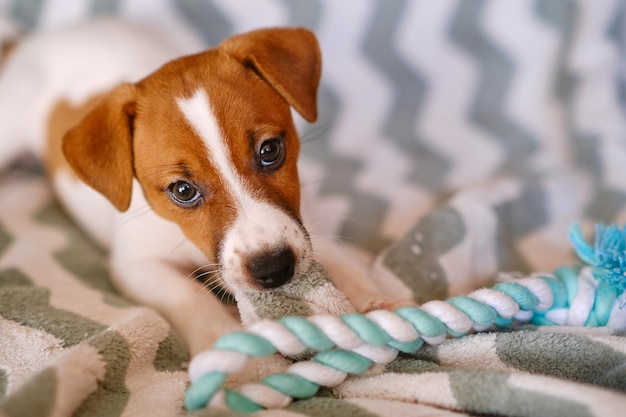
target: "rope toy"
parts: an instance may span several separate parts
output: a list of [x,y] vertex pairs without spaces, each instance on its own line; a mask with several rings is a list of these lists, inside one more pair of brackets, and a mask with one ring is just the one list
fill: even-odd
[[[386,364],[394,360],[400,352],[414,353],[425,343],[440,344],[449,336],[460,337],[472,331],[483,331],[493,327],[507,327],[516,322],[529,322],[540,325],[564,325],[605,326],[626,329],[626,229],[621,230],[616,226],[597,225],[595,244],[593,248],[586,242],[577,224],[570,229],[570,238],[577,254],[588,266],[559,268],[551,274],[535,274],[522,278],[501,282],[490,288],[479,289],[466,296],[457,296],[444,301],[430,301],[419,307],[401,307],[394,311],[378,310],[363,314],[350,313],[338,316],[320,314],[308,317],[290,316],[275,320],[260,320],[246,329],[225,335],[216,342],[213,349],[196,355],[190,363],[189,374],[192,384],[186,393],[185,406],[190,410],[213,406],[244,412],[287,407],[294,399],[312,398],[321,387],[333,387],[339,385],[350,375],[362,374],[374,364]],[[285,372],[268,375],[256,383],[247,383],[235,390],[223,388],[227,375],[242,370],[251,357],[266,357],[279,353],[286,356],[295,356],[312,351],[317,353],[310,360],[294,362]]]

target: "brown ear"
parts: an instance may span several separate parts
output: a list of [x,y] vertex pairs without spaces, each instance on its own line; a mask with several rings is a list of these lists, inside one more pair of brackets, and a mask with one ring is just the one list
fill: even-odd
[[132,84],[122,84],[106,95],[84,119],[64,136],[62,147],[65,157],[80,179],[108,198],[118,210],[125,211],[130,205],[133,177],[132,136],[132,122],[135,112],[135,91]]
[[258,30],[229,38],[218,46],[234,57],[245,66],[251,67],[283,97],[296,111],[308,121],[313,123],[317,118],[317,91],[321,70],[321,56],[318,44],[314,34],[310,30],[299,28],[276,28]]

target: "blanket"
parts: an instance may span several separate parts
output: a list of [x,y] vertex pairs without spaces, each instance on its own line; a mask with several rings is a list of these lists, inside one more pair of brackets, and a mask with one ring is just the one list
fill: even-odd
[[[344,0],[270,1],[159,1],[148,11],[136,1],[26,2],[20,0],[0,2],[0,10],[29,30],[65,24],[103,12],[158,25],[174,34],[213,45],[230,34],[262,26],[299,25],[311,28],[319,37],[325,64],[319,98],[320,122],[308,128],[301,122],[303,193],[313,195],[318,204],[312,216],[320,234],[343,236],[384,294],[421,303],[467,293],[482,286],[492,286],[500,273],[531,274],[577,263],[567,237],[567,228],[576,220],[589,238],[594,222],[626,222],[626,100],[624,2],[619,0],[520,0],[513,2],[481,0],[441,0],[434,2]],[[167,322],[153,310],[130,303],[112,287],[105,252],[86,237],[57,204],[39,163],[26,158],[0,171],[0,416],[235,416],[234,412],[211,408],[188,413],[182,401],[189,384],[189,353]],[[626,334],[623,329],[587,328],[567,320],[563,326],[524,326],[507,329],[489,329],[401,355],[392,362],[283,409],[256,412],[258,416],[411,416],[444,415],[555,416],[620,416],[626,409]],[[281,297],[283,308],[255,310],[255,301],[241,301],[242,312],[276,317],[290,313],[305,314],[328,308],[336,292],[319,280],[306,288],[290,288]]]
[[[309,381],[334,381],[316,383],[330,388],[329,397],[351,397],[424,403],[440,408],[477,414],[514,415],[569,415],[569,407],[575,415],[584,409],[584,415],[621,415],[625,404],[626,376],[625,363],[626,343],[626,283],[618,266],[615,281],[613,277],[603,282],[599,269],[563,266],[550,274],[498,274],[499,285],[525,282],[532,288],[538,285],[527,280],[551,279],[564,285],[564,290],[536,289],[539,298],[535,307],[530,307],[526,296],[512,296],[524,311],[499,314],[505,317],[513,316],[520,321],[487,319],[488,325],[483,326],[477,310],[463,309],[458,296],[444,306],[440,301],[426,302],[421,309],[438,319],[443,326],[437,331],[431,320],[411,319],[406,307],[398,309],[398,316],[405,318],[424,334],[425,348],[399,347],[400,356],[385,350],[377,351],[378,337],[370,325],[349,320],[333,324],[322,316],[313,317],[312,322],[330,338],[331,342],[324,346],[325,337],[299,326],[288,318],[271,324],[261,319],[277,317],[268,306],[285,291],[262,297],[250,294],[240,297],[249,307],[241,312],[250,326],[250,335],[259,335],[271,343],[281,352],[296,352],[309,346],[325,352],[338,348],[352,350],[380,365],[360,375],[358,360],[336,358],[337,363],[324,354],[309,365],[287,371]],[[459,242],[443,245],[457,248],[458,252],[443,256],[438,252],[454,252],[439,246],[465,231],[462,216],[455,212],[489,211],[484,198],[479,201],[468,200],[464,197],[431,213],[381,255],[376,263],[397,269],[386,272],[387,284],[410,287],[424,297],[440,295],[432,281],[442,280],[428,271],[428,265],[419,265],[422,257],[447,269],[467,265],[463,258],[477,256]],[[207,402],[211,407],[241,407],[232,390],[220,391],[213,397],[203,395],[213,391],[213,382],[201,382],[204,376],[211,380],[210,371],[232,372],[240,367],[226,364],[230,358],[221,352],[230,351],[255,356],[254,349],[241,348],[226,338],[216,344],[216,350],[201,354],[191,362],[190,375],[194,383],[187,403],[194,409]],[[624,232],[598,226],[594,256],[592,247],[580,242],[580,228],[573,227],[571,236],[579,255],[588,260],[601,258],[604,265],[623,265]],[[241,386],[241,394],[251,393],[252,404],[279,404],[286,399],[270,400],[271,393],[256,394],[269,386],[274,392],[309,398],[294,387],[306,383],[295,378],[287,389],[269,377],[260,385]],[[396,340],[402,339],[401,325],[373,314],[370,318]],[[515,192],[507,196],[515,200],[521,213],[536,213],[538,201],[519,199]],[[471,298],[505,311],[500,302],[481,291],[470,294]],[[309,289],[322,286],[319,268],[313,268],[310,278],[299,286]],[[462,240],[484,240],[483,234],[495,236],[488,226],[479,224],[479,236],[465,236]],[[279,307],[282,316],[301,314],[302,307],[297,305],[291,308]],[[327,303],[343,304],[342,295],[327,291]],[[328,376],[328,370],[347,370],[351,377]],[[467,335],[471,316],[475,329],[490,332]],[[600,293],[604,288],[615,293],[608,298],[606,307]],[[445,332],[461,338],[440,343]],[[502,189],[500,184],[488,192],[494,199]],[[529,321],[550,326],[532,327],[519,325]],[[353,330],[365,344],[351,341]],[[608,397],[596,393],[600,387],[608,388]],[[429,222],[433,228],[428,234],[420,227]],[[310,368],[319,363],[329,366],[324,370]],[[483,257],[490,248],[483,243],[480,247]],[[417,278],[426,278],[430,284],[425,288]],[[301,341],[288,342],[289,336],[284,329]],[[450,314],[450,306],[466,313]],[[514,222],[509,213],[501,221]],[[610,258],[616,248],[615,264]],[[251,344],[262,344],[252,337]],[[596,329],[582,326],[607,326]],[[613,275],[613,268],[603,273]],[[302,298],[306,304],[315,304]]]
[[[17,165],[0,177],[0,260],[0,376],[0,411],[8,416],[121,415],[180,415],[185,413],[182,400],[189,383],[185,367],[190,359],[181,342],[162,318],[149,309],[134,305],[120,297],[110,285],[104,253],[83,235],[55,202],[38,165],[27,161]],[[323,392],[314,398],[294,403],[280,415],[394,416],[403,415],[485,415],[537,416],[562,415],[601,416],[622,415],[626,402],[626,331],[606,328],[559,327],[526,327],[510,330],[494,330],[449,340],[440,345],[424,347],[414,354],[403,354],[394,361],[363,376],[352,377],[338,387]],[[451,207],[444,206],[430,215],[442,222],[435,231],[457,230],[459,224],[450,220]],[[323,292],[327,299],[341,296],[326,287],[322,279],[313,279],[312,293]],[[225,410],[207,409],[192,414],[207,416],[236,415]],[[384,253],[381,264],[390,264],[402,240]],[[305,301],[293,311],[284,307],[278,315],[300,313]],[[268,305],[267,301],[250,296],[250,305]],[[419,293],[425,298],[428,291],[422,288]],[[306,301],[305,290],[297,296]],[[267,312],[256,310],[260,318]]]

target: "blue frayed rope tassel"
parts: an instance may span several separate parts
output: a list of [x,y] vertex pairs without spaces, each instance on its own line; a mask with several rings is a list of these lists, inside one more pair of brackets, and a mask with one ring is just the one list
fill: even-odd
[[[289,316],[276,320],[262,320],[241,331],[230,333],[219,339],[211,350],[196,355],[190,364],[189,373],[192,383],[185,397],[185,405],[190,410],[211,406],[224,407],[241,412],[247,412],[286,407],[295,399],[313,398],[321,386],[332,387],[339,385],[349,376],[363,373],[375,363],[386,364],[394,360],[399,352],[414,353],[425,343],[440,344],[448,337],[457,337],[494,327],[509,327],[514,321],[546,325],[606,326],[626,330],[626,311],[624,297],[626,286],[626,230],[613,226],[597,225],[594,248],[586,242],[578,225],[573,225],[569,234],[575,250],[586,266],[558,268],[553,274],[534,274],[524,278],[499,283],[489,289],[485,288],[443,301],[430,301],[419,307],[401,307],[394,311],[378,310],[363,314],[350,313],[341,316],[317,315],[306,317]],[[277,353],[293,357],[307,352],[316,352],[311,360],[294,362],[285,372],[268,375],[258,382],[245,384],[236,390],[223,387],[228,374],[242,370],[251,357],[267,357]]]
[[582,260],[593,268],[593,277],[598,280],[601,284],[616,288],[623,291],[626,289],[626,228],[621,229],[615,225],[608,225],[598,224],[595,228],[595,244],[593,248],[588,244],[582,235],[582,231],[576,223],[570,230],[569,237],[578,255]]

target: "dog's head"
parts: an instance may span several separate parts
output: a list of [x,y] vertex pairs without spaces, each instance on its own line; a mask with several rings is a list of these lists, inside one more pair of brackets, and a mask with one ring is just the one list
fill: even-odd
[[64,136],[63,152],[79,178],[107,197],[118,210],[123,211],[129,207],[133,182],[136,177],[154,211],[163,217],[177,223],[185,234],[211,261],[220,265],[225,283],[233,289],[260,289],[280,286],[296,274],[306,271],[311,263],[311,247],[308,235],[301,222],[299,210],[300,196],[297,163],[299,140],[290,112],[291,106],[310,122],[317,118],[316,96],[321,67],[320,53],[314,34],[304,29],[264,29],[229,38],[216,48],[170,62],[136,84],[122,84],[111,92],[73,129]]

